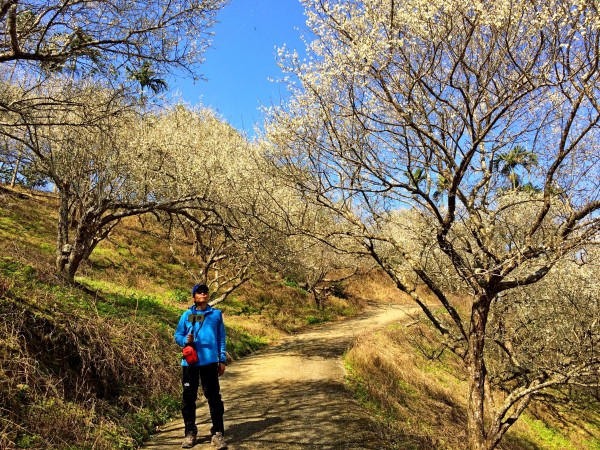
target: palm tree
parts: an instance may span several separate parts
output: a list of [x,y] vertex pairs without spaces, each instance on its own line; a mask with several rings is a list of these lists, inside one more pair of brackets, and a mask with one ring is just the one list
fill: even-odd
[[155,71],[151,67],[150,62],[144,61],[140,69],[136,70],[128,68],[126,69],[129,74],[129,78],[139,82],[141,87],[142,91],[147,87],[155,94],[166,90],[168,86],[165,80],[159,77]]
[[[510,181],[513,190],[523,187],[521,179],[517,172],[517,168],[521,167],[527,171],[533,166],[537,165],[537,158],[536,154],[528,150],[523,145],[516,145],[508,152],[500,154],[493,162],[493,167],[497,170]],[[529,189],[536,189],[529,182],[527,185]]]

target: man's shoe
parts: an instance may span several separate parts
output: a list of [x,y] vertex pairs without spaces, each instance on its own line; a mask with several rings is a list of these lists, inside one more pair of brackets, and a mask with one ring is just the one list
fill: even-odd
[[194,434],[187,434],[182,444],[182,448],[192,448],[195,444],[196,439],[196,435]]
[[216,432],[212,437],[211,441],[212,445],[216,447],[217,450],[220,450],[225,449],[228,447],[226,442],[221,432]]

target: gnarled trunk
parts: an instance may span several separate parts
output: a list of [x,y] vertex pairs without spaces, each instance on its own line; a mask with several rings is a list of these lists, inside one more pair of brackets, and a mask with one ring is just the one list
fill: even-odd
[[468,392],[467,415],[468,446],[469,450],[487,450],[485,424],[485,385],[487,375],[484,357],[485,339],[485,334],[490,304],[490,298],[486,295],[481,295],[473,305],[472,310],[469,334],[468,351],[465,363],[468,374]]
[[57,186],[59,191],[59,204],[58,223],[56,247],[56,269],[57,273],[62,275],[65,273],[65,269],[71,249],[69,243],[69,187],[67,183],[59,186],[59,184],[55,182],[55,186]]
[[66,183],[59,188],[59,215],[57,235],[56,262],[56,270],[58,274],[71,284],[74,283],[74,277],[81,263],[87,259],[97,244],[102,239],[96,239],[99,232],[96,215],[92,212],[89,212],[78,221],[77,229],[73,231],[73,242],[70,242],[70,228],[72,221],[70,217],[70,192],[68,184]]

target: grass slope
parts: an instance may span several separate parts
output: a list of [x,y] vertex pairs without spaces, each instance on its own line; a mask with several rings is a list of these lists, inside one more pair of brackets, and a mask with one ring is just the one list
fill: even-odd
[[[159,226],[149,218],[125,220],[84,265],[77,279],[86,289],[78,289],[61,284],[53,270],[56,221],[56,199],[52,196],[10,191],[0,188],[0,448],[105,449],[130,449],[138,447],[158,425],[179,414],[179,349],[171,338],[180,312],[190,304],[189,288],[194,282],[192,274],[195,268],[192,257],[176,262]],[[453,356],[422,340],[428,329],[398,326],[360,339],[345,357],[349,383],[365,407],[372,411],[393,449],[465,449],[465,377]],[[316,309],[309,296],[292,281],[269,277],[258,277],[218,307],[225,311],[229,353],[237,358],[309,325],[356,313],[362,299],[403,302],[403,298],[382,274],[373,274],[346,287],[353,302],[332,298],[325,310]],[[585,403],[555,406],[553,411],[539,405],[533,408],[511,429],[500,447],[505,450],[569,450],[600,449],[600,410],[597,403]],[[188,254],[189,242],[171,242],[180,256]]]
[[[373,335],[363,336],[346,355],[345,360],[348,376],[348,382],[363,405],[372,411],[392,448],[406,450],[460,450],[466,448],[466,406],[467,392],[466,375],[457,357],[436,344],[436,333],[423,320],[423,324],[397,325]],[[586,397],[577,403],[555,404],[552,408],[534,403],[508,432],[498,448],[504,450],[600,450],[600,403],[592,397]]]
[[[191,302],[189,290],[194,281],[193,273],[196,268],[192,257],[176,262],[168,245],[173,246],[179,255],[189,255],[189,243],[184,241],[168,243],[160,226],[150,218],[133,218],[123,221],[107,241],[101,243],[76,279],[83,287],[77,288],[64,285],[53,273],[57,202],[54,196],[13,191],[1,188],[0,197],[0,448],[105,449],[129,449],[138,447],[160,423],[179,414],[179,375],[180,349],[174,344],[172,335],[180,314]],[[357,306],[341,299],[333,299],[324,310],[317,309],[306,292],[275,276],[262,276],[247,284],[233,297],[219,305],[225,313],[229,353],[236,358],[269,344],[289,332],[355,312]]]

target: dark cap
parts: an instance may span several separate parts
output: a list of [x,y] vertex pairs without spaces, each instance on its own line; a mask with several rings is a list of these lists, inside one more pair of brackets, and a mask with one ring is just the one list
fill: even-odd
[[209,289],[207,285],[205,284],[197,284],[193,287],[192,292],[192,296],[193,298],[196,293],[208,293],[209,291]]

